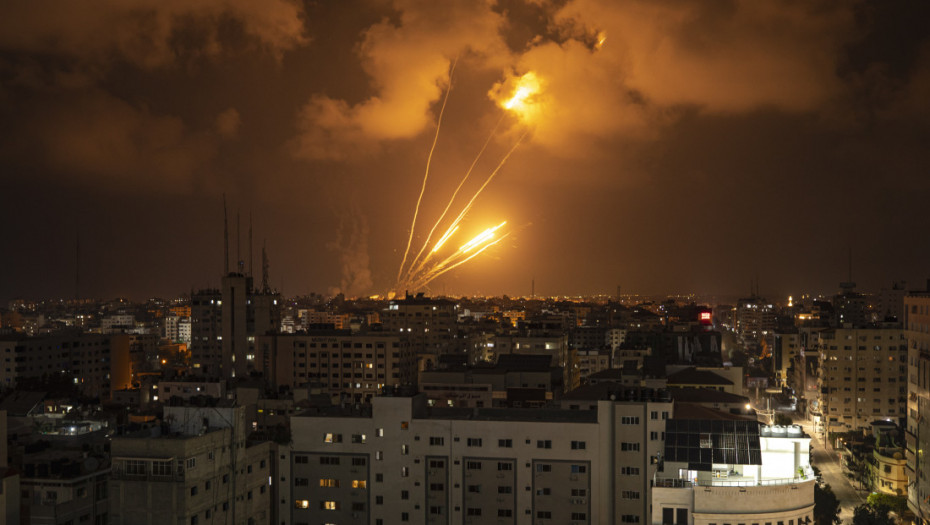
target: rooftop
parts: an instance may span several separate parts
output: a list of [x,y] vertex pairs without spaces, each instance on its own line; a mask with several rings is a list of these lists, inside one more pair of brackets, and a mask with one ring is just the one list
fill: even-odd
[[734,385],[733,382],[713,372],[698,369],[691,367],[679,371],[668,376],[668,385],[679,384],[721,385],[720,386]]

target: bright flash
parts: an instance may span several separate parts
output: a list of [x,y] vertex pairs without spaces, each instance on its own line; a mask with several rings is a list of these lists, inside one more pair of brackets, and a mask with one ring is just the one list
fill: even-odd
[[460,247],[458,252],[467,253],[477,247],[494,238],[496,231],[505,225],[506,221],[496,226],[488,228]]
[[524,86],[520,86],[517,90],[511,99],[507,101],[504,105],[506,109],[512,109],[519,104],[523,104],[527,97],[529,97],[532,93],[531,88]]
[[597,38],[597,42],[595,46],[595,50],[600,50],[604,45],[606,41],[607,37],[606,32],[602,31],[598,33]]
[[510,97],[499,102],[502,107],[519,115],[522,121],[529,120],[538,109],[538,97],[541,92],[542,87],[542,83],[536,73],[531,71],[525,74],[517,79],[514,86]]

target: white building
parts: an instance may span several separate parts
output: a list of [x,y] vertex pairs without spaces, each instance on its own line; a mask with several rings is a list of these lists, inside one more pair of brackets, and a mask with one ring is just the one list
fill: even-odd
[[799,427],[762,426],[754,420],[722,419],[675,419],[668,422],[662,470],[657,476],[652,494],[653,514],[651,524],[661,525],[764,524],[801,525],[811,523],[813,519],[815,477],[809,463],[809,439]]
[[281,450],[279,472],[283,483],[278,514],[283,522],[315,524],[474,523],[600,524],[650,522],[650,484],[655,468],[650,458],[660,457],[663,444],[661,437],[673,405],[663,393],[629,388],[614,394],[617,400],[592,400],[577,409],[465,409],[428,407],[425,395],[375,397],[370,407],[349,405],[291,418],[292,447]]

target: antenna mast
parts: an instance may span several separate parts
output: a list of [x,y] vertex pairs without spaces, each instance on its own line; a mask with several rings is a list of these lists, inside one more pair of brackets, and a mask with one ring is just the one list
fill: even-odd
[[269,274],[269,263],[267,255],[266,246],[266,241],[263,241],[262,254],[262,293],[269,293],[270,291],[268,282]]
[[226,202],[226,197],[224,192],[223,197],[224,227],[224,270],[223,275],[227,275],[229,272],[229,243],[228,220]]

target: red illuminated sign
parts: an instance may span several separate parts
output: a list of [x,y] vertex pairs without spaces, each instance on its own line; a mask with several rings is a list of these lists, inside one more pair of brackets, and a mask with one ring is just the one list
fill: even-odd
[[711,312],[703,311],[705,312],[700,312],[699,318],[701,322],[705,322],[707,323],[711,322],[712,315]]

